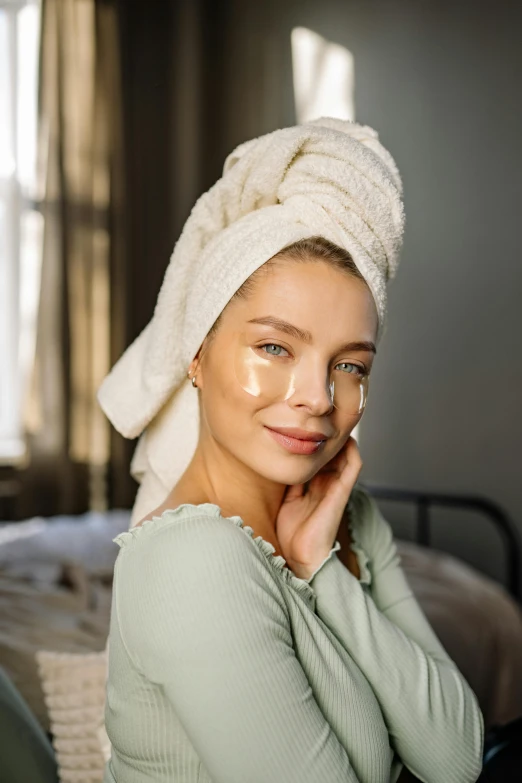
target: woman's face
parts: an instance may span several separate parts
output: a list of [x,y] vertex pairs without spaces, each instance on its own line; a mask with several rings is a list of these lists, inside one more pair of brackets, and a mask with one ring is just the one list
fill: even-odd
[[[370,373],[378,325],[377,312],[372,295],[364,282],[320,261],[294,263],[285,260],[262,270],[247,298],[234,300],[224,310],[220,324],[212,340],[204,342],[197,362],[193,362],[200,390],[201,438],[213,438],[220,448],[268,480],[289,485],[308,481],[337,454],[362,416],[353,405],[349,409],[332,399],[330,383],[333,372]],[[273,431],[282,428],[296,428],[325,436],[318,445],[298,443]],[[366,346],[346,347],[349,343],[366,343]],[[268,319],[278,319],[281,323],[268,323]]]

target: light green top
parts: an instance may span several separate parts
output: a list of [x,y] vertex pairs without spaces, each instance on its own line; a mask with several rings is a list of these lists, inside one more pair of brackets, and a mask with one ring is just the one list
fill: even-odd
[[109,647],[106,728],[114,749],[105,770],[105,783],[395,783],[404,763],[420,780],[429,783],[473,783],[480,774],[483,743],[483,720],[476,697],[435,636],[405,579],[390,527],[365,489],[355,485],[343,524],[349,524],[360,569],[359,580],[338,559],[339,541],[308,581],[296,577],[270,544],[254,533],[238,516],[223,517],[217,504],[184,504],[116,537],[120,548],[115,568]]

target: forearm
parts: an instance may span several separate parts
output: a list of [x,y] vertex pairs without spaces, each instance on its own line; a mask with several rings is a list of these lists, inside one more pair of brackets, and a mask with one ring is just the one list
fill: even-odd
[[371,597],[366,595],[361,585],[334,553],[309,582],[316,592],[316,612],[352,656],[372,686],[379,702],[389,731],[392,744],[404,763],[425,783],[473,783],[480,773],[483,737],[483,721],[475,696],[456,667],[451,661],[426,652],[378,609]]

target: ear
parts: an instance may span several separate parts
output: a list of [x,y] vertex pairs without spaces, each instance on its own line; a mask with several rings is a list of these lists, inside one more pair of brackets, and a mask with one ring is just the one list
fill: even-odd
[[190,378],[196,374],[201,362],[202,357],[209,342],[208,336],[206,336],[203,341],[195,356],[188,367],[187,374]]
[[196,374],[200,364],[202,354],[206,343],[205,344],[205,340],[197,352],[195,356],[189,365],[187,375],[192,378]]

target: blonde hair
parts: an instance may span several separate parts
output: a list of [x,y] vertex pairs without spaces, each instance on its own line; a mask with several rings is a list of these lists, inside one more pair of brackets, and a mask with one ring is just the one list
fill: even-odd
[[252,293],[257,281],[262,274],[277,264],[289,261],[300,263],[319,261],[326,263],[367,284],[349,252],[321,236],[312,236],[312,237],[299,240],[283,248],[248,277],[231,298],[212,326],[207,335],[207,340],[211,340],[218,328],[226,308],[230,304],[238,299],[245,299]]

